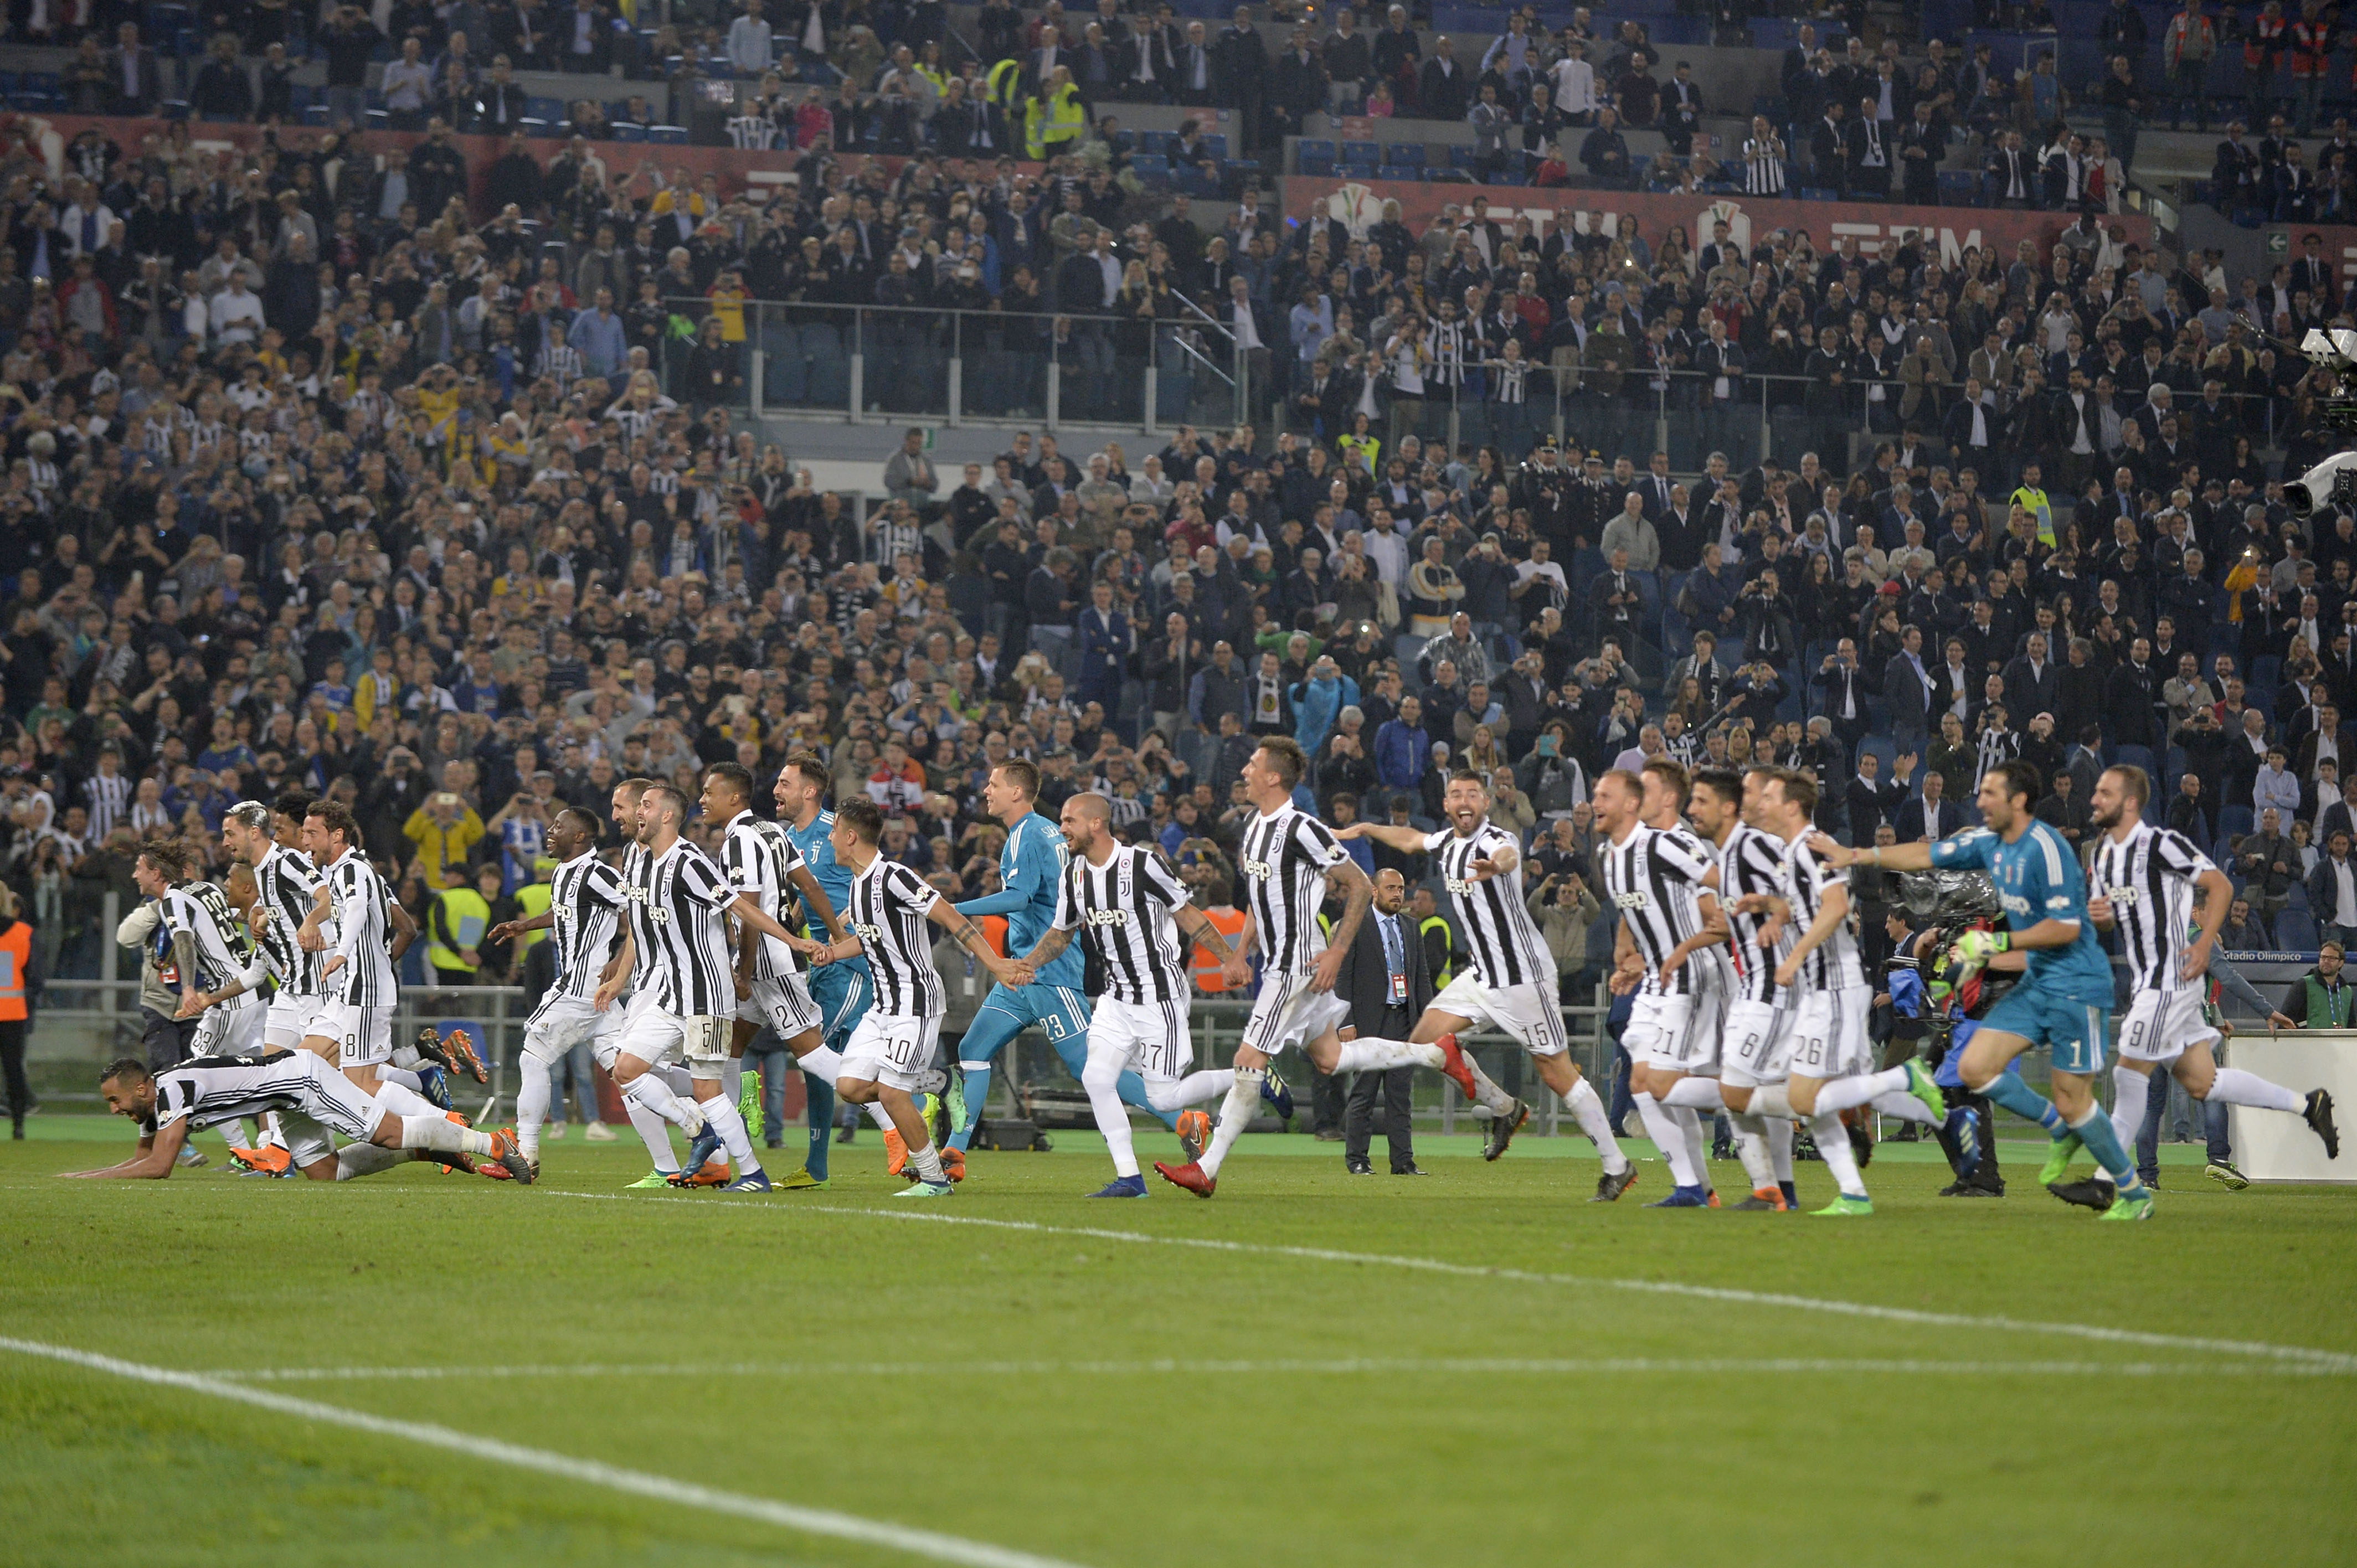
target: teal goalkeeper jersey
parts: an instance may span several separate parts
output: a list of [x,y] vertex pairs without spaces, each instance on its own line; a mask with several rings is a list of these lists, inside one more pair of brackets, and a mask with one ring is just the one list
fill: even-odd
[[[1060,831],[1046,817],[1035,811],[1025,816],[1009,833],[1001,853],[1001,892],[957,904],[957,909],[970,918],[996,914],[1007,919],[1006,952],[1017,959],[1032,950],[1054,924],[1060,880],[1069,854]],[[1038,972],[1034,983],[1081,989],[1085,982],[1084,960],[1078,944],[1072,944]]]
[[2063,947],[2026,950],[2028,980],[2035,986],[2072,1001],[2109,1008],[2115,1000],[2114,974],[2087,909],[2086,882],[2074,853],[2058,831],[2045,822],[2033,820],[2027,830],[2010,844],[1987,828],[1971,829],[1939,841],[1931,847],[1932,865],[1945,869],[1986,869],[1995,882],[2010,930],[2025,930],[2046,919],[2077,922],[2076,939]]

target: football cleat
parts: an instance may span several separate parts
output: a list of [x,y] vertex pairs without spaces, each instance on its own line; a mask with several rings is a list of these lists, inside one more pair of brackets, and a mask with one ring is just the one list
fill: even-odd
[[2076,1133],[2066,1133],[2063,1136],[2053,1140],[2046,1160],[2039,1174],[2039,1182],[2050,1189],[2063,1182],[2072,1161],[2084,1145]]
[[962,1182],[966,1176],[966,1163],[964,1152],[946,1145],[938,1148],[937,1153],[944,1176],[952,1183]]
[[504,1166],[510,1178],[521,1185],[531,1185],[534,1175],[531,1163],[524,1158],[512,1128],[501,1128],[491,1133],[492,1149],[489,1156],[490,1162]]
[[1781,1191],[1773,1187],[1758,1188],[1747,1197],[1732,1206],[1733,1209],[1739,1211],[1785,1211],[1788,1207]]
[[1870,1127],[1866,1118],[1862,1116],[1857,1121],[1844,1123],[1856,1163],[1861,1171],[1871,1165],[1875,1149],[1875,1143]]
[[1517,1098],[1509,1110],[1490,1119],[1483,1149],[1484,1161],[1493,1162],[1502,1155],[1518,1130],[1528,1119],[1531,1113],[1531,1106]]
[[2156,1198],[2147,1187],[2133,1194],[2121,1196],[2100,1218],[2103,1221],[2132,1221],[2150,1219],[2156,1211]]
[[484,1161],[475,1165],[475,1174],[494,1180],[514,1180],[515,1176],[505,1165],[496,1162]]
[[177,1164],[181,1166],[192,1168],[205,1166],[209,1162],[208,1157],[200,1151],[190,1145],[184,1145],[177,1158]]
[[956,1189],[949,1182],[934,1183],[918,1180],[893,1197],[903,1198],[910,1197],[931,1198],[947,1197]]
[[1811,1213],[1823,1217],[1859,1217],[1871,1216],[1874,1211],[1870,1197],[1838,1195],[1831,1205]]
[[284,1146],[258,1145],[248,1149],[231,1149],[229,1153],[230,1163],[246,1172],[274,1176],[285,1172],[291,1167],[291,1155]]
[[1643,1207],[1678,1208],[1708,1207],[1704,1187],[1697,1185],[1674,1187],[1670,1196]]
[[1295,1102],[1290,1088],[1281,1078],[1271,1064],[1265,1069],[1260,1090],[1262,1099],[1268,1102],[1280,1119],[1289,1122],[1294,1115]]
[[908,1153],[905,1142],[897,1130],[886,1129],[883,1137],[888,1155],[887,1171],[888,1176],[902,1176],[906,1174]]
[[438,1109],[447,1112],[453,1108],[447,1074],[440,1066],[424,1065],[418,1070],[421,1096]]
[[2087,1178],[2078,1181],[2049,1184],[2048,1189],[2053,1196],[2069,1204],[2103,1211],[2112,1207],[2117,1196],[2113,1184]]
[[724,1187],[730,1179],[731,1172],[728,1163],[724,1159],[712,1159],[694,1168],[693,1174],[681,1174],[668,1178],[668,1186],[683,1188],[701,1188]]
[[1715,1208],[1722,1207],[1720,1199],[1714,1187],[1706,1188],[1706,1207]]
[[677,1172],[667,1173],[660,1170],[651,1170],[640,1179],[627,1186],[625,1190],[666,1188],[675,1184]]
[[2229,1160],[2212,1159],[2206,1165],[2204,1175],[2220,1183],[2231,1191],[2241,1191],[2247,1187],[2249,1182]]
[[1455,1034],[1444,1034],[1437,1042],[1444,1055],[1443,1073],[1452,1080],[1469,1101],[1479,1102],[1478,1085]]
[[1910,1058],[1904,1065],[1909,1080],[1909,1092],[1927,1108],[1934,1126],[1942,1123],[1949,1115],[1944,1091],[1937,1085],[1932,1075],[1920,1059]]
[[738,1109],[750,1138],[760,1139],[763,1135],[762,1080],[759,1069],[748,1069],[742,1073]]
[[1211,1139],[1212,1128],[1210,1115],[1200,1109],[1190,1109],[1180,1113],[1176,1127],[1187,1165],[1198,1163]]
[[1141,1173],[1119,1177],[1090,1196],[1098,1198],[1144,1198],[1149,1195]]
[[716,1124],[707,1122],[704,1129],[695,1134],[692,1141],[683,1168],[694,1169],[709,1165],[722,1158],[725,1139]]
[[1798,1201],[1796,1184],[1789,1180],[1780,1180],[1778,1186],[1783,1196],[1790,1209],[1797,1210]]
[[1969,1107],[1960,1107],[1947,1114],[1943,1131],[1952,1141],[1958,1153],[1953,1163],[1953,1172],[1960,1181],[1969,1181],[1978,1169],[1982,1157],[1978,1139],[1979,1117],[1977,1112]]
[[2326,1090],[2317,1089],[2307,1094],[2303,1114],[2304,1120],[2324,1143],[2329,1159],[2338,1159],[2339,1137],[2333,1116],[2332,1096]]
[[766,1192],[772,1189],[772,1184],[766,1172],[757,1169],[737,1177],[722,1187],[723,1192]]
[[1616,1202],[1638,1179],[1638,1169],[1631,1161],[1619,1174],[1608,1171],[1599,1175],[1596,1189],[1588,1202]]
[[943,1092],[943,1101],[947,1111],[950,1131],[952,1135],[965,1132],[968,1127],[969,1110],[963,1095],[962,1071],[947,1073]]
[[1154,1167],[1158,1175],[1173,1184],[1208,1200],[1216,1191],[1216,1177],[1204,1173],[1198,1163],[1191,1162],[1175,1166],[1157,1161]]
[[780,1190],[825,1190],[831,1186],[829,1179],[813,1176],[805,1165],[800,1165],[784,1176],[774,1180],[773,1187]]
[[442,1048],[447,1053],[453,1069],[465,1072],[479,1084],[489,1083],[489,1073],[467,1030],[461,1028],[453,1030],[441,1040]]

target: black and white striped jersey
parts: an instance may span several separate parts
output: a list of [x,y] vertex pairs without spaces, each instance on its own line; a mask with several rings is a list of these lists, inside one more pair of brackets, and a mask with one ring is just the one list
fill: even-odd
[[[1781,864],[1784,896],[1792,909],[1792,936],[1795,943],[1815,922],[1832,888],[1846,886],[1846,878],[1805,845],[1806,828],[1802,840],[1790,843]],[[1848,914],[1825,940],[1804,956],[1795,990],[1805,993],[1832,992],[1865,984],[1856,932],[1857,908],[1853,901]]]
[[621,875],[592,853],[585,853],[557,866],[552,879],[549,908],[555,973],[550,994],[586,1001],[593,997],[619,932],[620,912],[628,901]]
[[1523,897],[1523,863],[1506,874],[1476,880],[1472,864],[1503,850],[1518,850],[1517,836],[1485,819],[1469,836],[1461,836],[1450,826],[1426,836],[1425,850],[1437,855],[1441,876],[1457,907],[1475,975],[1483,985],[1495,990],[1527,983],[1544,983],[1553,993],[1556,972],[1552,957]]
[[2167,993],[2206,987],[2206,977],[2183,982],[2179,976],[2179,961],[2195,919],[2197,878],[2218,868],[2183,834],[2140,822],[2124,840],[2107,834],[2099,842],[2093,859],[2090,896],[2110,900],[2122,952],[2132,969],[2134,989]]
[[1688,996],[1702,989],[1701,968],[1684,962],[1664,980],[1661,966],[1672,951],[1701,928],[1699,895],[1715,860],[1685,830],[1658,830],[1639,823],[1623,841],[1603,843],[1597,852],[1603,864],[1603,884],[1646,965],[1642,994]]
[[231,978],[242,979],[253,964],[254,945],[219,886],[210,882],[196,881],[168,888],[161,901],[164,921],[174,937],[188,936],[194,945],[198,988],[209,992],[222,988]]
[[641,852],[626,889],[635,959],[633,993],[642,997],[651,989],[656,1008],[683,1016],[733,1015],[736,1000],[725,914],[738,894],[714,862],[683,836],[660,854]]
[[88,819],[85,841],[96,845],[128,818],[133,794],[133,781],[128,776],[118,772],[113,774],[95,773],[83,782],[82,793]]
[[877,854],[866,870],[854,876],[849,885],[847,923],[860,940],[874,987],[873,1010],[888,1017],[936,1018],[946,1010],[941,979],[931,961],[927,916],[942,895],[913,870]]
[[1786,849],[1783,840],[1738,822],[1719,849],[1721,902],[1725,907],[1735,940],[1734,961],[1738,975],[1736,999],[1781,1005],[1786,999],[1787,987],[1779,987],[1774,977],[1776,968],[1789,954],[1794,932],[1793,922],[1786,921],[1776,943],[1763,943],[1760,933],[1771,917],[1768,913],[1746,914],[1733,908],[1737,900],[1755,895],[1783,897],[1781,864]]
[[312,910],[320,879],[307,854],[275,844],[253,870],[258,893],[253,917],[259,929],[255,931],[282,995],[317,998],[325,989],[319,973],[325,953],[303,951],[297,940],[300,929]]
[[1117,844],[1103,865],[1092,865],[1084,856],[1073,856],[1060,878],[1054,929],[1077,932],[1101,983],[1117,1000],[1140,1005],[1188,998],[1188,950],[1170,912],[1189,903],[1189,894],[1156,848]]
[[1287,803],[1273,813],[1255,817],[1243,830],[1238,861],[1256,940],[1267,972],[1307,975],[1328,945],[1316,918],[1323,899],[1326,873],[1350,857],[1326,823]]
[[390,890],[361,852],[350,848],[343,856],[326,868],[325,875],[338,931],[333,951],[342,956],[345,963],[326,979],[328,995],[346,1004],[367,1007],[393,1007],[397,1002],[397,985],[390,956]]
[[[726,826],[721,859],[731,884],[738,892],[751,894],[763,910],[781,924],[788,924],[786,910],[795,896],[791,879],[794,871],[805,863],[799,850],[780,823],[758,818],[748,810],[737,815]],[[742,939],[760,943],[753,973],[756,980],[770,980],[796,972],[795,955],[784,943],[764,933],[748,933]]]
[[348,1138],[367,1138],[373,1127],[361,1122],[374,1112],[373,1102],[361,1093],[321,1095],[318,1079],[336,1070],[308,1053],[278,1050],[245,1057],[195,1058],[155,1075],[156,1096],[153,1112],[139,1121],[141,1133],[152,1138],[162,1127],[185,1119],[194,1132],[273,1111],[298,1112],[328,1124]]

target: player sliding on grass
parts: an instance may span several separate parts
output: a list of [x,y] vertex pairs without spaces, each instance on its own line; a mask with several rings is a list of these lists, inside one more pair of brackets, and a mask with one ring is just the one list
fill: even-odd
[[876,998],[845,1048],[837,1092],[852,1103],[882,1103],[903,1140],[915,1183],[898,1196],[937,1198],[953,1191],[913,1096],[935,1055],[945,1000],[923,929],[928,920],[942,928],[1002,984],[1020,985],[1018,966],[993,950],[983,932],[913,871],[879,854],[882,812],[869,799],[855,797],[839,805],[832,840],[838,859],[853,870],[845,914],[850,935],[815,951],[823,962],[864,954],[871,971]]
[[[63,1174],[81,1178],[167,1179],[192,1132],[277,1112],[294,1166],[310,1180],[335,1181],[367,1176],[410,1158],[429,1159],[464,1170],[476,1169],[469,1156],[502,1164],[519,1183],[530,1183],[531,1172],[505,1132],[482,1133],[442,1114],[401,1115],[387,1112],[313,1052],[274,1051],[253,1057],[196,1058],[155,1075],[135,1058],[117,1060],[103,1070],[99,1086],[110,1112],[133,1119],[142,1129],[137,1155],[106,1169]],[[339,1152],[332,1147],[329,1131],[356,1141]]]
[[[2133,1152],[2147,1106],[2151,1073],[2165,1063],[2195,1101],[2244,1105],[2301,1116],[2337,1159],[2339,1141],[2330,1092],[2319,1088],[2303,1096],[2248,1072],[2215,1067],[2211,1048],[2220,1033],[2206,1022],[2201,1005],[2216,937],[2234,895],[2230,879],[2183,835],[2143,822],[2150,784],[2143,769],[2124,764],[2104,771],[2091,797],[2093,824],[2104,834],[2094,854],[2088,915],[2100,929],[2116,931],[2134,974],[2132,1000],[2119,1030],[2111,1125],[2121,1148]],[[2115,1195],[2105,1172],[2091,1182],[2065,1183],[2062,1179],[2081,1140],[2068,1134],[2054,1144],[2041,1179],[2057,1197],[2099,1209],[2110,1208]]]
[[[2074,1133],[2111,1176],[2117,1195],[2104,1219],[2143,1220],[2154,1213],[2154,1199],[2093,1095],[2093,1082],[2104,1063],[2104,1019],[2114,1004],[2114,980],[2087,909],[2086,885],[2074,853],[2057,830],[2030,814],[2042,783],[2034,766],[2011,760],[1994,765],[1984,777],[1977,800],[1986,825],[1932,843],[1846,850],[1821,833],[1809,837],[1809,847],[1837,868],[1865,864],[1893,870],[1980,869],[1991,874],[2009,929],[1969,932],[1950,950],[1963,977],[2008,951],[2026,953],[2027,980],[1996,1002],[1966,1047],[1959,1072],[1965,1086],[2040,1126],[2054,1139]],[[2014,1058],[2040,1045],[2050,1050],[2053,1099],[2050,1102],[2003,1068]]]
[[[1484,1022],[1518,1040],[1531,1056],[1547,1087],[1562,1098],[1601,1154],[1604,1171],[1599,1195],[1631,1166],[1614,1137],[1606,1107],[1570,1058],[1553,958],[1523,897],[1522,865],[1514,834],[1490,822],[1491,794],[1480,773],[1460,770],[1450,779],[1443,797],[1449,826],[1428,833],[1415,828],[1361,822],[1340,830],[1338,839],[1371,838],[1399,850],[1434,853],[1467,936],[1470,961],[1428,1005],[1411,1034],[1411,1044],[1437,1043]],[[1492,1107],[1483,1156],[1493,1161],[1502,1154],[1531,1111],[1520,1099],[1509,1099],[1503,1112]]]
[[1145,1197],[1147,1192],[1136,1159],[1120,1082],[1135,1074],[1154,1112],[1168,1115],[1229,1092],[1235,1079],[1232,1069],[1189,1073],[1194,1058],[1189,1025],[1189,961],[1195,943],[1206,945],[1223,964],[1231,955],[1224,940],[1189,897],[1157,847],[1120,845],[1111,834],[1109,801],[1100,794],[1070,797],[1061,810],[1061,829],[1073,857],[1060,876],[1054,924],[1017,965],[1018,985],[1065,951],[1077,930],[1086,955],[1086,990],[1095,998],[1081,1079],[1114,1163],[1115,1176],[1095,1197]]
[[[1156,1171],[1173,1183],[1207,1198],[1216,1191],[1218,1171],[1259,1104],[1272,1058],[1300,1043],[1320,1073],[1424,1065],[1447,1072],[1469,1099],[1505,1112],[1513,1102],[1482,1077],[1449,1036],[1422,1043],[1363,1037],[1342,1043],[1337,1032],[1349,1004],[1333,992],[1340,967],[1372,900],[1372,885],[1326,824],[1294,805],[1292,792],[1306,773],[1306,755],[1289,736],[1265,739],[1244,764],[1241,779],[1257,816],[1245,824],[1238,854],[1247,911],[1243,939],[1222,966],[1227,984],[1240,988],[1251,982],[1246,952],[1256,942],[1264,959],[1264,976],[1235,1058],[1235,1073],[1211,1144],[1199,1160],[1174,1166],[1157,1162]],[[1316,919],[1324,892],[1329,886],[1347,900],[1329,939]]]

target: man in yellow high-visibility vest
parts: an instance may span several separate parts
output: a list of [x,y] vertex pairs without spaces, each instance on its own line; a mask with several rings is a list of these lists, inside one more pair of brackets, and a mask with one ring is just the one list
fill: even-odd
[[1025,131],[1027,155],[1036,160],[1049,159],[1072,150],[1085,134],[1090,110],[1075,87],[1068,67],[1057,66],[1034,99],[1026,106]]

